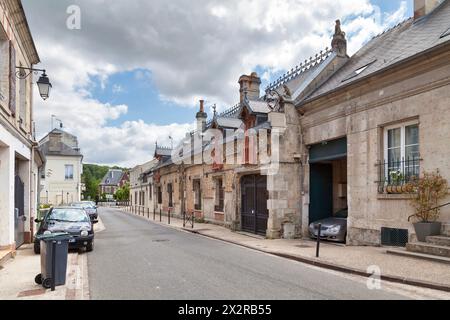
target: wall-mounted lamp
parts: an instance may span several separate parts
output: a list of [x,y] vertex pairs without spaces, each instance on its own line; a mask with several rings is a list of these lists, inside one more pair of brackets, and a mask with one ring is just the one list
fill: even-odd
[[17,66],[16,68],[20,70],[16,72],[16,77],[19,79],[25,79],[34,72],[36,75],[38,71],[43,73],[42,74],[37,82],[39,93],[42,99],[45,100],[49,98],[50,89],[52,88],[52,85],[46,73],[46,69],[36,69],[24,67],[21,67]]

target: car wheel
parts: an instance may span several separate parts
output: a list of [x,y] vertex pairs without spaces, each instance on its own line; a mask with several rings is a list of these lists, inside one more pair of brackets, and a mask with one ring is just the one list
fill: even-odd
[[90,241],[86,247],[86,251],[88,252],[92,252],[94,249],[94,241],[91,241],[91,243]]
[[36,254],[40,254],[40,244],[37,242],[35,242],[34,245],[34,253]]

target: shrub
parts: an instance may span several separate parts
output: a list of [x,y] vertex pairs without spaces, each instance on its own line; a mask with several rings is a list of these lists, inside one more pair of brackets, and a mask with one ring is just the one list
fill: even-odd
[[440,210],[438,207],[438,202],[446,196],[448,192],[448,185],[447,181],[440,174],[438,169],[434,172],[424,172],[422,177],[413,179],[411,183],[417,196],[412,201],[412,205],[415,210],[415,214],[408,218],[408,222],[412,218],[414,218],[420,222],[434,222],[439,218]]

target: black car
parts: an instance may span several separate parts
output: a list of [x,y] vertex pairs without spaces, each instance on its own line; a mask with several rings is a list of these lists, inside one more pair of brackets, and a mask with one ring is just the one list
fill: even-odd
[[70,204],[71,207],[78,207],[83,209],[88,213],[90,217],[93,221],[98,219],[98,215],[97,206],[90,201],[82,201],[80,202],[75,202]]
[[[73,207],[58,207],[54,208],[51,208],[42,220],[36,219],[35,222],[41,224],[36,234],[37,236],[40,235],[61,232],[67,232],[73,237],[69,242],[69,249],[80,248],[85,248],[88,252],[93,251],[94,245],[94,235],[93,224],[97,222],[91,220],[87,212],[81,208]],[[35,236],[34,247],[34,252],[39,255],[40,252],[40,242]]]

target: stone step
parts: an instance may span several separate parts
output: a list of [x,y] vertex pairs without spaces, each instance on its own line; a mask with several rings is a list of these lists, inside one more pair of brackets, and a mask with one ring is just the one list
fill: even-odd
[[444,223],[442,229],[442,233],[445,237],[446,236],[450,237],[450,223]]
[[400,256],[413,258],[425,260],[442,263],[449,264],[450,266],[450,258],[433,255],[431,255],[420,253],[407,251],[404,249],[388,249],[386,252],[389,254]]
[[411,243],[407,243],[406,248],[407,251],[420,253],[446,257],[450,258],[450,247],[445,246],[441,246],[433,244],[421,242],[415,242]]
[[426,242],[428,243],[437,245],[442,246],[450,246],[450,237],[446,236],[429,236],[426,238]]

